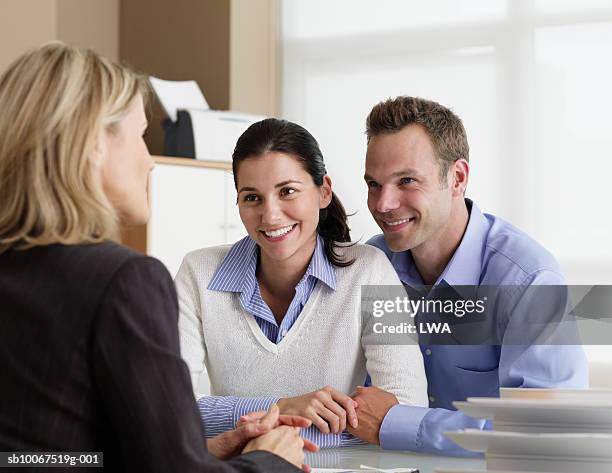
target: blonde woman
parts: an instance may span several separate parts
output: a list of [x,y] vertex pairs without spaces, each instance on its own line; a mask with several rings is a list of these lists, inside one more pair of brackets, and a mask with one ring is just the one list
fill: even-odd
[[[279,416],[277,407],[225,435],[209,440],[207,452],[187,369],[179,356],[177,298],[171,278],[161,263],[118,245],[119,224],[142,224],[148,219],[147,182],[153,164],[142,137],[147,124],[143,106],[144,79],[92,52],[54,42],[21,56],[0,78],[0,302],[0,371],[3,385],[0,395],[0,451],[69,451],[104,452],[104,466],[116,471],[292,471],[303,462],[303,444],[296,426],[308,426],[306,419]],[[211,456],[229,458],[241,452],[245,453],[225,463]]]

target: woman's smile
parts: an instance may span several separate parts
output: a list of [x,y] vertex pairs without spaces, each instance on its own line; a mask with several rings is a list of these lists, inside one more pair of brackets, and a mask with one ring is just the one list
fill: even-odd
[[278,242],[287,239],[293,231],[297,226],[299,224],[295,223],[287,226],[281,227],[271,230],[260,230],[260,232],[268,242]]

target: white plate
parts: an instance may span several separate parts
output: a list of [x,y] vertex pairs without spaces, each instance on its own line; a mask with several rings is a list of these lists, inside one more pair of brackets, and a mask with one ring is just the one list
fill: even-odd
[[519,471],[515,470],[476,470],[454,469],[436,469],[434,473],[545,473],[543,472],[527,471],[523,470]]
[[556,389],[534,388],[512,388],[502,387],[500,390],[500,397],[503,399],[517,399],[515,398],[528,399],[585,400],[585,399],[602,400],[612,400],[612,389],[601,388],[579,389]]
[[494,430],[505,431],[530,432],[553,432],[612,433],[612,401],[597,400],[589,401],[565,400],[508,399],[490,398],[468,398],[468,402],[453,402],[454,406],[471,417],[489,419],[494,419]]
[[581,458],[596,459],[610,464],[610,471],[612,471],[612,434],[551,433],[532,434],[512,432],[484,431],[473,429],[467,429],[462,431],[444,433],[453,441],[468,450],[487,453],[487,459],[489,454],[532,458],[541,457],[556,459],[562,458],[573,459]]

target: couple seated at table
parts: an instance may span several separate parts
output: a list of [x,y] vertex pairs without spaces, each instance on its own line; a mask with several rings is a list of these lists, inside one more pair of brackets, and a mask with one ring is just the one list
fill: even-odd
[[[364,245],[351,243],[345,210],[333,191],[317,141],[301,125],[269,118],[251,126],[239,139],[232,157],[238,208],[248,236],[234,244],[193,251],[185,257],[176,279],[180,311],[179,323],[182,355],[190,369],[194,391],[211,436],[230,429],[250,411],[264,410],[277,403],[282,413],[304,416],[314,424],[302,434],[323,447],[353,445],[356,438],[388,448],[457,455],[471,455],[444,436],[445,431],[466,428],[487,429],[491,424],[456,411],[451,402],[473,396],[498,396],[499,387],[588,387],[587,362],[581,345],[535,345],[510,343],[484,344],[478,346],[438,345],[421,337],[414,345],[369,344],[360,318],[360,288],[364,285],[405,285],[408,289],[429,286],[479,285],[514,288],[505,308],[520,307],[524,314],[537,310],[524,288],[534,285],[565,285],[559,266],[549,252],[517,228],[495,216],[481,213],[475,203],[464,197],[469,177],[469,147],[461,118],[439,103],[412,97],[399,97],[376,104],[368,117],[365,171],[369,211],[383,232]],[[516,333],[524,319],[508,310],[506,323]],[[197,387],[208,376],[212,395],[203,395]],[[542,320],[548,320],[547,307],[536,306]],[[373,387],[361,387],[369,373]]]

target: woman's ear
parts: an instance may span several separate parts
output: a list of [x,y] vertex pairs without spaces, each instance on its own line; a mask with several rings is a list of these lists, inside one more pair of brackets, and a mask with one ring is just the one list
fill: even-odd
[[101,168],[105,160],[108,148],[108,140],[107,131],[103,128],[98,135],[95,142],[94,147],[91,154],[91,162],[95,168]]
[[320,203],[319,208],[322,209],[327,208],[331,202],[332,198],[332,183],[331,179],[327,174],[323,178],[323,182],[319,189],[320,189]]

